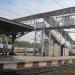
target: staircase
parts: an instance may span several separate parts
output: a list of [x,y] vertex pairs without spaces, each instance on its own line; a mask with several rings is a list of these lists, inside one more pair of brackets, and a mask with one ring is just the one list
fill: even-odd
[[[53,27],[57,25],[57,26],[61,26],[60,25],[57,21],[53,20],[55,19],[51,17],[47,17],[46,19],[45,17],[45,21],[52,27],[53,25]],[[67,41],[71,42],[69,43],[74,42],[69,35],[65,30],[62,30],[62,34],[61,34],[61,30],[57,30],[57,33],[58,31],[65,39],[65,32],[66,34],[66,39],[67,37],[66,41]],[[71,41],[69,41],[69,40],[70,40]]]
[[[62,34],[61,35],[61,30],[51,30],[52,37],[53,35],[57,41],[58,44],[64,44],[67,48],[71,48],[71,42],[73,42],[73,41],[69,35],[65,30],[62,30]],[[46,19],[45,17],[45,21],[51,26],[56,26],[54,25],[61,26],[57,23],[59,22],[56,22],[52,17],[51,19],[47,17]],[[46,35],[49,37],[49,33],[50,31],[49,30],[45,30]],[[65,31],[66,33],[66,38],[68,39],[65,39]],[[70,40],[70,41],[69,42],[69,40]]]

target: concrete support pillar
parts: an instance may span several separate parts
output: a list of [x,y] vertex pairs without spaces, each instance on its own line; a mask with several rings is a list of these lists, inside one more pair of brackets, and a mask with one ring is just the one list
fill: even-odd
[[52,55],[51,54],[51,32],[50,30],[49,37],[49,50],[48,53],[49,51],[48,56]]
[[43,26],[42,35],[42,51],[41,55],[44,56],[44,28]]
[[21,63],[17,63],[17,70],[21,70],[25,69],[25,63],[23,62],[19,62]]
[[36,68],[39,66],[39,62],[33,62],[33,67]]
[[14,55],[15,54],[14,51],[15,46],[14,43],[15,45],[16,34],[12,34],[12,48],[10,53],[8,54],[10,55]]

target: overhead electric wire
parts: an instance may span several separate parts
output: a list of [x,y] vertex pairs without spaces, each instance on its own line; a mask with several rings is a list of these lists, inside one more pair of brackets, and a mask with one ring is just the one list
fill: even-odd
[[[7,13],[12,15],[12,14],[18,16],[20,15],[15,13],[15,12],[4,9],[0,7],[0,11],[1,10]],[[11,13],[9,13],[9,12],[10,12]]]
[[[62,3],[66,6],[68,7],[69,5],[65,2],[62,0],[61,1],[61,3]],[[60,0],[59,0],[59,1],[60,1]]]
[[[1,14],[7,16],[10,20],[10,17],[13,18],[15,17],[11,15],[9,15],[9,13],[2,11],[0,11]],[[2,16],[0,17],[4,17],[4,18],[6,17]]]
[[[21,15],[12,11],[7,10],[0,7],[0,10],[5,11],[5,13],[9,14],[11,14],[7,16],[10,16],[11,15],[15,17],[15,18],[20,16]],[[23,7],[25,6],[24,3],[21,3],[21,8],[22,8],[27,11],[31,11],[32,12],[36,10],[27,9]],[[57,0],[50,0],[50,3],[52,1],[59,5],[59,6],[64,7],[64,6],[60,4]],[[60,1],[64,2],[62,0]],[[23,12],[24,12],[24,11],[23,10]],[[11,13],[9,13],[9,12],[10,12]]]
[[[5,11],[3,13],[5,12],[4,16],[6,14],[7,16],[9,16],[9,17],[11,16],[15,18],[18,17],[21,15],[17,13],[17,14],[14,12],[13,11],[10,11],[0,7],[0,10]],[[23,8],[24,10],[26,10],[26,11],[31,11],[32,12],[36,10],[26,9],[24,8],[24,3],[22,3],[21,8]],[[55,2],[60,5],[57,1],[54,0]],[[51,0],[52,1],[52,0]],[[2,13],[2,12],[1,12]],[[9,13],[10,12],[10,13]],[[9,15],[10,14],[10,15]]]
[[[16,13],[12,11],[7,10],[0,7],[0,12],[3,13],[1,12],[6,13],[3,15],[7,14],[7,16],[10,16],[11,15],[11,16],[15,18],[20,16],[21,14]],[[23,10],[32,11],[34,10],[26,9],[23,8]],[[10,15],[9,15],[9,14],[10,14]]]
[[63,8],[64,8],[64,6],[60,4],[57,0],[53,0],[56,4]]
[[18,17],[17,16],[11,13],[8,13],[7,11],[0,9],[0,13],[2,13],[2,15],[7,15],[5,16],[9,17],[10,20],[10,16],[12,18]]
[[[13,17],[14,15],[15,18],[20,16],[22,14],[20,14],[13,12],[13,10],[10,11],[5,9],[6,8],[1,8],[0,6],[0,13],[3,13],[1,12],[6,13],[2,15],[6,15],[10,17],[11,15]],[[24,9],[23,10],[29,11],[33,11],[34,10],[28,9],[23,8],[25,7],[20,7]],[[23,6],[23,5],[24,4],[20,5]],[[9,16],[9,14],[10,14],[10,15]]]

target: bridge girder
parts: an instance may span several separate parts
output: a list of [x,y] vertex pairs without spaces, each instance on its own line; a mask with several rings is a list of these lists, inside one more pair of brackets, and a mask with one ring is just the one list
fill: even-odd
[[20,22],[30,20],[42,18],[50,16],[56,16],[69,14],[75,13],[75,7],[68,7],[70,8],[66,8],[57,10],[44,13],[37,14],[33,15],[20,18],[16,19],[13,19],[13,21]]

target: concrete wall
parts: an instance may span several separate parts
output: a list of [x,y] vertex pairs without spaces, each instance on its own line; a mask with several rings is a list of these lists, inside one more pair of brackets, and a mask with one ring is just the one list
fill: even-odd
[[50,56],[59,56],[60,54],[60,46],[59,46],[56,44],[55,43],[53,47],[53,45],[50,46],[49,55]]
[[65,55],[63,56],[69,56],[69,49],[67,48],[64,49],[65,52],[64,53]]
[[60,56],[60,46],[56,44],[54,44],[54,56]]
[[49,52],[49,56],[53,56],[53,45],[51,45],[50,48]]
[[[59,56],[60,56],[61,52],[60,54],[60,46],[56,44],[55,43],[53,47],[53,45],[50,46],[49,55],[50,56],[56,56],[54,57]],[[68,56],[69,54],[69,49],[68,48],[64,48],[63,54],[64,56]]]

